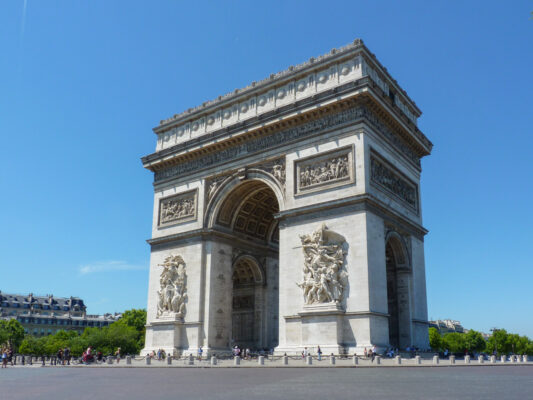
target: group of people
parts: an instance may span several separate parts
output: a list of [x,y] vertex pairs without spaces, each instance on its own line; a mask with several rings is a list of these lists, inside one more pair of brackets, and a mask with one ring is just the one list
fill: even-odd
[[[95,361],[101,363],[105,361],[104,358],[103,354],[100,350],[94,354],[94,351],[91,345],[83,352],[82,357],[82,359],[83,363],[87,365],[88,364]],[[114,354],[117,364],[120,362],[121,354],[121,349],[122,348],[118,347]]]
[[7,368],[8,363],[10,363],[13,367],[13,353],[14,355],[12,348],[3,347],[1,351],[1,355],[2,361],[1,368]]
[[160,360],[160,361],[165,359],[166,358],[166,354],[165,350],[160,348],[160,349],[157,350],[157,352],[154,350],[151,352],[147,354],[147,357],[154,359]]
[[58,362],[62,365],[70,365],[71,353],[71,352],[69,347],[65,347],[64,349],[59,349],[56,355],[57,357]]

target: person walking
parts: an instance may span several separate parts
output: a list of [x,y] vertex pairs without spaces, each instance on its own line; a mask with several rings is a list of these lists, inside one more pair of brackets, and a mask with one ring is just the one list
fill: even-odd
[[367,358],[368,356],[368,352],[366,346],[364,349],[364,357]]
[[202,346],[199,346],[198,351],[198,360],[201,361],[202,359],[203,351]]
[[322,351],[320,347],[321,346],[318,346],[317,351],[318,357],[318,361],[321,361]]
[[0,368],[7,368],[7,363],[8,359],[7,350],[8,349],[4,348],[3,347],[1,356],[2,358],[2,367]]
[[120,361],[121,353],[121,349],[122,348],[118,347],[115,353],[116,361],[117,359],[117,365]]

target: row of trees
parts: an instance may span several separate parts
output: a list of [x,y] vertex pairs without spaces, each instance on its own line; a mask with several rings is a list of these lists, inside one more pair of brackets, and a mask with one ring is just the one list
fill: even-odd
[[436,351],[443,351],[446,349],[453,353],[485,353],[492,354],[497,353],[498,355],[507,354],[524,354],[533,355],[533,341],[527,337],[509,333],[504,329],[498,329],[493,331],[493,335],[486,341],[480,332],[470,330],[466,333],[460,333],[454,332],[441,335],[436,328],[429,328],[429,339],[431,348]]
[[0,329],[0,343],[9,343],[18,353],[40,355],[55,355],[59,350],[69,346],[72,356],[79,356],[90,346],[104,354],[113,354],[120,346],[122,354],[138,354],[144,344],[146,317],[146,311],[134,309],[124,312],[119,320],[103,328],[86,328],[81,335],[74,331],[59,331],[55,334],[38,338],[30,335],[24,335],[24,330],[18,321],[14,320],[8,321],[3,325],[16,326],[17,335],[1,335],[4,330]]

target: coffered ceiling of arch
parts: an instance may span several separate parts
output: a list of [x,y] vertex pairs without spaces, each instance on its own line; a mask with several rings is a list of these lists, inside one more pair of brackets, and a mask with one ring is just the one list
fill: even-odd
[[268,242],[277,241],[279,236],[277,232],[278,228],[273,215],[279,211],[279,205],[276,197],[273,191],[264,184],[256,181],[252,182],[245,182],[231,193],[225,201],[220,211],[217,219],[217,223],[232,229],[233,231],[244,234],[248,236]]
[[257,265],[252,261],[246,258],[242,258],[234,265],[233,272],[233,279],[234,285],[242,285],[247,284],[260,283],[262,279],[261,274]]

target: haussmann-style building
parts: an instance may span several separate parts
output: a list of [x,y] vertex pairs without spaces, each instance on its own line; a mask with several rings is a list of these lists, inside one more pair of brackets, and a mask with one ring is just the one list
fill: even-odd
[[171,353],[195,353],[200,345],[206,353],[222,353],[236,345],[253,349],[273,349],[278,354],[300,354],[305,347],[313,351],[320,345],[324,353],[362,353],[365,347],[428,347],[428,330],[424,246],[420,192],[421,158],[430,154],[432,144],[416,125],[422,112],[359,39],[351,44],[320,56],[162,121],[154,130],[157,137],[156,151],[142,159],[143,166],[154,173],[154,201],[148,298],[146,344],[142,354],[161,348]]

